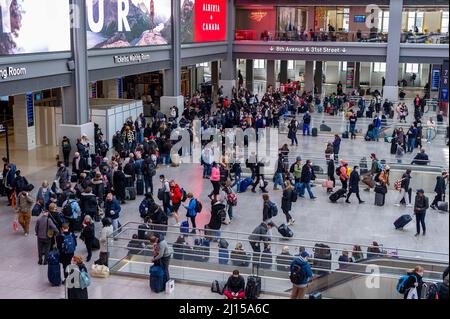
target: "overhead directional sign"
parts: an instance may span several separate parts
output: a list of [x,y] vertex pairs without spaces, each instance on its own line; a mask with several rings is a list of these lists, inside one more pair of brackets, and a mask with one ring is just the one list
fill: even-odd
[[271,46],[269,49],[270,52],[283,53],[292,53],[313,54],[344,54],[348,52],[347,48],[343,47],[336,47],[314,46],[294,46],[285,45],[281,46]]

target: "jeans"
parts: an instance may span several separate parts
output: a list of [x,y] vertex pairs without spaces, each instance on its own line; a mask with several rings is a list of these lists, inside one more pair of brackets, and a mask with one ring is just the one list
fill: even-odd
[[292,146],[294,145],[294,142],[297,146],[298,144],[298,140],[296,135],[292,135],[291,139],[290,137]]
[[361,197],[360,199],[359,191],[355,192],[357,191],[353,192],[350,188],[350,192],[349,190],[347,197],[347,201],[348,201],[353,193],[355,193],[357,198],[360,201],[358,202],[362,202]]
[[288,210],[282,209],[283,212],[286,218],[287,223],[288,223],[292,220],[292,216],[290,214]]
[[284,190],[284,183],[282,173],[276,173],[274,183],[274,189],[276,189],[278,185],[280,185],[282,190],[283,188]]
[[378,141],[379,139],[379,128],[375,128],[373,129],[374,135],[374,139]]
[[415,138],[409,138],[408,141],[408,148],[407,146],[408,150],[407,151],[411,153],[413,152],[415,148],[415,144],[416,140]]
[[112,219],[112,224],[114,232],[119,228],[119,220],[117,217],[116,219]]
[[351,138],[356,138],[355,127],[356,129],[355,125],[350,125],[349,130],[351,134]]
[[210,177],[212,168],[212,165],[211,164],[207,164],[205,163],[203,167],[203,177],[206,178],[206,177]]
[[423,234],[427,233],[426,232],[426,227],[425,222],[426,212],[422,213],[419,213],[415,215],[416,217],[416,222],[417,234],[420,234],[420,226],[422,226]]
[[433,134],[433,130],[432,128],[428,128],[427,131],[427,141],[431,143]]
[[305,187],[311,199],[315,198],[315,197],[312,191],[310,183],[309,182],[307,183],[301,183],[299,192],[301,193],[299,195],[302,197],[304,197],[305,191]]
[[152,195],[154,190],[153,187],[153,179],[151,175],[144,175],[144,181],[145,189],[146,193],[148,193],[150,188],[150,192]]
[[162,164],[167,165],[171,164],[170,163],[170,154],[162,154]]
[[306,132],[309,137],[310,135],[310,125],[308,124],[304,124],[303,127],[303,136],[307,135],[306,134]]

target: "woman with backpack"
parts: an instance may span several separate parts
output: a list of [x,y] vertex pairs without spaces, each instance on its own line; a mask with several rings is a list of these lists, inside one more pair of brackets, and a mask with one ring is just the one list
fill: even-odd
[[73,276],[80,276],[78,281],[75,279],[74,285],[70,288],[67,289],[67,299],[71,300],[84,299],[88,299],[88,292],[87,288],[90,283],[90,278],[86,267],[81,256],[74,256],[72,259],[72,264],[71,271],[68,278],[70,278]]
[[291,183],[287,180],[286,182],[285,180],[285,186],[282,197],[282,202],[281,207],[283,212],[286,217],[286,222],[289,226],[294,224],[296,222],[295,221],[290,214],[290,212],[292,208],[292,204],[294,197],[297,197],[297,194],[294,188]]
[[[397,287],[399,292],[404,294],[404,299],[421,299],[422,294],[422,290],[424,282],[423,283],[424,268],[421,266],[416,266],[415,268],[407,272],[406,276],[403,276],[400,280],[399,284]],[[416,289],[416,292],[411,290]]]
[[183,206],[187,209],[187,214],[185,215],[189,218],[190,218],[193,230],[192,229],[191,233],[195,234],[197,226],[196,227],[197,205],[197,201],[194,197],[192,193],[188,193],[187,197],[189,201],[189,203],[186,207],[186,205]]

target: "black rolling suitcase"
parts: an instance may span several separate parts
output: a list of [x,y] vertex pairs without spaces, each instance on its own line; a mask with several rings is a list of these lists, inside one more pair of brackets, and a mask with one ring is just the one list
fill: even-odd
[[136,188],[132,187],[126,187],[125,192],[126,196],[126,200],[136,200]]
[[142,178],[138,178],[136,184],[136,189],[137,195],[142,196],[144,195],[144,182]]
[[383,193],[375,193],[375,206],[384,206],[385,202],[385,194]]
[[403,215],[397,219],[394,223],[395,228],[397,229],[401,229],[403,228],[413,220],[413,218],[409,215],[405,214],[407,215]]
[[292,238],[294,236],[293,231],[285,224],[283,224],[278,227],[278,231],[282,237],[283,236],[285,238]]
[[335,192],[331,194],[329,198],[331,202],[335,203],[340,199],[345,197],[347,192],[348,191],[344,189],[340,189]]
[[[258,274],[259,272],[259,268],[258,266],[253,268],[252,272],[253,274],[247,278],[247,283],[245,289],[245,293],[246,299],[257,299],[260,297],[262,289],[262,281]],[[256,275],[254,269],[256,268],[257,269],[256,273]]]

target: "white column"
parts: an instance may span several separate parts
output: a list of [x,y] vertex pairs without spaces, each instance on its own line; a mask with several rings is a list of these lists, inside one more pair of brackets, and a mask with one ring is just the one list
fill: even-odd
[[29,126],[28,116],[27,111],[27,95],[19,95],[14,97],[13,116],[15,125],[14,126],[14,131],[15,149],[20,150],[31,150],[36,148],[36,130],[34,122],[35,117],[34,114],[34,104],[33,107],[33,125]]

